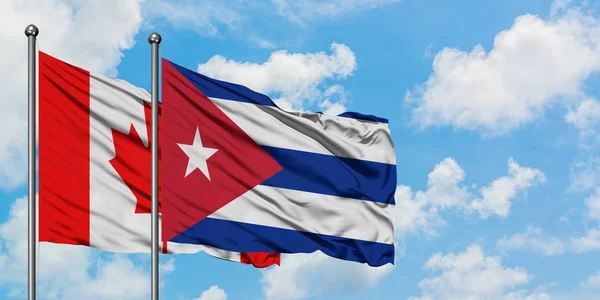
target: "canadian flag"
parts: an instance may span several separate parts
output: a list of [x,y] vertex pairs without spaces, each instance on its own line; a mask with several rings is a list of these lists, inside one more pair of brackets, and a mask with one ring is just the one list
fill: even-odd
[[[39,241],[64,244],[82,245],[113,252],[130,253],[149,253],[151,248],[150,181],[151,161],[150,147],[151,127],[150,93],[123,80],[94,74],[39,51]],[[280,263],[279,253],[243,253],[227,251],[203,245],[198,245],[163,242],[160,246],[162,253],[193,253],[204,251],[213,257],[264,267]]]

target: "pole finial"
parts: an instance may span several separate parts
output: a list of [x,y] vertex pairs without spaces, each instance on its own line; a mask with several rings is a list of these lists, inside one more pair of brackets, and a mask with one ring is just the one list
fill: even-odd
[[24,32],[27,37],[32,36],[37,37],[38,33],[39,35],[39,31],[38,29],[35,25],[31,24],[27,26]]
[[161,44],[159,43],[163,40],[162,39],[159,33],[154,32],[150,34],[148,40],[150,44]]

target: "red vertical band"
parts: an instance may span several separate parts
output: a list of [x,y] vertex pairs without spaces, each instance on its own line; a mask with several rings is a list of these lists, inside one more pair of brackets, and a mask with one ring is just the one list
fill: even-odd
[[90,101],[89,72],[61,61],[39,51],[39,240],[49,242],[64,244],[89,245],[90,217],[89,193],[90,189],[90,117]]

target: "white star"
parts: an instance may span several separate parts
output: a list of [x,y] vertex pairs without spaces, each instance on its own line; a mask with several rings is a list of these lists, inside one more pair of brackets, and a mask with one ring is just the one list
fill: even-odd
[[210,180],[210,175],[208,170],[207,161],[218,149],[209,148],[203,147],[199,131],[197,127],[195,138],[192,145],[182,144],[177,143],[181,149],[185,152],[189,159],[188,162],[186,173],[184,177],[187,177],[190,173],[196,169],[200,169],[206,177]]

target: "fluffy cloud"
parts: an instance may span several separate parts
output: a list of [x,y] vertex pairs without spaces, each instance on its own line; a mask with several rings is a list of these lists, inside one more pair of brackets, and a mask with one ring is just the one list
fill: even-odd
[[437,230],[446,224],[444,220],[440,217],[438,208],[430,204],[429,199],[425,196],[426,192],[418,191],[415,196],[411,191],[411,188],[407,186],[398,186],[396,190],[395,197],[396,203],[394,225],[394,232],[397,237],[401,238],[409,234],[415,234],[422,232],[429,237],[437,235]]
[[433,171],[428,174],[427,190],[412,193],[411,188],[407,186],[401,186],[397,187],[395,197],[396,202],[395,233],[399,238],[407,234],[422,231],[427,235],[432,236],[437,234],[436,229],[446,224],[439,216],[439,212],[442,210],[455,207],[464,207],[471,195],[466,187],[461,184],[465,177],[465,172],[453,158],[446,158],[435,166]]
[[[455,128],[480,131],[487,135],[504,134],[538,118],[554,103],[568,104],[584,100],[583,83],[592,75],[600,70],[600,22],[594,17],[579,9],[569,7],[560,3],[554,5],[552,16],[547,20],[528,14],[517,17],[512,27],[497,34],[492,49],[487,53],[481,45],[476,45],[470,53],[453,48],[445,48],[436,55],[433,64],[433,72],[425,83],[407,93],[405,100],[412,105],[415,122],[423,128],[435,125],[451,125]],[[567,119],[574,123],[586,127],[594,113],[576,110]],[[583,107],[594,106],[594,102],[582,102]]]
[[493,299],[550,299],[547,295],[540,293],[531,294],[529,298],[523,290],[513,291],[517,287],[527,284],[533,276],[521,267],[510,268],[503,266],[501,258],[497,256],[485,256],[481,246],[477,244],[473,244],[464,251],[457,254],[453,253],[443,254],[439,253],[432,255],[424,265],[425,269],[437,274],[419,281],[419,286],[422,291],[422,296],[418,298],[414,297],[409,299]]
[[600,228],[593,228],[588,230],[585,236],[575,238],[571,238],[571,243],[573,250],[577,253],[581,253],[591,251],[600,250]]
[[582,282],[582,286],[587,288],[600,289],[600,271],[599,271],[594,275],[590,275],[590,277],[584,282]]
[[590,157],[585,160],[575,162],[571,168],[570,173],[571,184],[568,191],[579,191],[579,192],[591,190],[600,184],[600,157]]
[[180,1],[148,0],[144,5],[144,14],[155,22],[162,20],[166,20],[175,28],[192,30],[199,34],[207,36],[217,36],[220,32],[219,27],[224,26],[230,29],[238,29],[246,19],[242,12],[248,4],[240,1],[229,1],[225,2],[209,0],[188,0]]
[[[549,256],[562,254],[569,250],[575,253],[580,253],[600,250],[600,227],[593,227],[587,230],[584,236],[570,238],[570,246],[567,250],[567,244],[556,237],[544,237],[541,229],[531,226],[529,226],[526,232],[516,234],[510,237],[505,236],[497,241],[497,245],[498,249],[504,252],[514,250],[528,250],[538,252],[545,256]],[[588,219],[592,221],[595,225],[600,225],[600,188],[597,188],[594,193],[585,199],[586,215]]]
[[160,265],[160,273],[163,274],[167,273],[171,273],[175,271],[175,260],[174,258],[170,258],[170,259]]
[[318,102],[318,107],[323,110],[323,113],[329,115],[337,115],[343,113],[346,109],[344,105],[347,101],[345,91],[342,85],[334,85],[326,89],[324,93],[325,99],[319,103]]
[[583,136],[588,136],[593,135],[596,131],[597,126],[600,124],[600,102],[594,99],[586,99],[580,103],[575,109],[570,111],[565,117],[565,121],[574,125],[580,130]]
[[[598,227],[589,229],[585,236],[581,237],[571,238],[571,242],[573,250],[578,253],[592,251],[600,250],[600,226]],[[600,225],[600,188],[596,188],[595,193],[589,196],[585,201],[586,213],[587,217],[598,225]]]
[[335,259],[318,252],[310,254],[296,254],[282,257],[281,266],[263,271],[263,276],[261,280],[264,294],[267,300],[274,299],[281,300],[302,299],[316,293],[329,292],[344,294],[351,293],[375,286],[379,281],[393,270],[394,266],[389,264],[377,268],[362,264]]
[[593,194],[585,200],[585,203],[587,210],[588,217],[596,221],[600,224],[600,187],[596,189],[594,194]]
[[[101,256],[100,252],[87,247],[41,243],[38,249],[39,260],[38,265],[39,269],[38,276],[40,298],[53,299],[145,299],[149,298],[150,284],[148,270],[135,265],[131,259],[124,255],[110,255],[106,257]],[[15,201],[10,210],[10,218],[0,226],[0,285],[10,290],[12,295],[24,295],[27,281],[27,198],[20,198]],[[160,267],[167,272],[174,269],[173,261],[169,261],[166,265]]]
[[270,49],[277,48],[277,47],[274,43],[270,41],[255,35],[250,35],[249,38],[249,40],[260,48],[266,49]]
[[217,286],[211,286],[210,288],[202,293],[199,298],[195,298],[194,300],[227,300],[227,295],[225,291]]
[[481,190],[482,198],[473,201],[470,205],[470,209],[477,211],[482,218],[486,218],[493,214],[503,217],[507,216],[510,210],[511,200],[515,198],[516,194],[540,183],[545,183],[545,176],[540,170],[520,166],[513,158],[509,158],[508,165],[508,176],[504,176],[496,179],[492,183]]
[[509,237],[504,236],[497,241],[496,245],[499,250],[503,252],[514,250],[528,250],[538,252],[545,256],[550,256],[563,254],[566,250],[566,246],[560,239],[553,237],[550,238],[544,237],[541,229],[533,226],[529,226],[526,232],[515,234]]
[[116,0],[98,1],[36,0],[30,1],[4,0],[0,12],[0,38],[3,42],[0,46],[0,55],[4,58],[0,70],[0,88],[3,92],[0,102],[0,128],[4,128],[0,139],[0,188],[10,188],[22,184],[25,180],[27,137],[26,121],[27,117],[27,59],[26,54],[27,40],[23,32],[28,23],[35,23],[41,31],[38,38],[40,50],[94,72],[115,75],[117,66],[123,54],[122,51],[131,48],[134,44],[134,37],[137,33],[142,20],[141,13],[141,0],[125,1]]
[[518,291],[509,293],[504,298],[503,296],[503,300],[544,300],[559,299],[554,296],[547,293],[542,290],[540,291],[534,291],[534,292],[530,294],[525,290],[520,290]]
[[378,8],[391,3],[399,2],[401,0],[371,0],[367,1],[361,0],[306,0],[302,1],[286,0],[272,0],[280,14],[286,17],[291,21],[302,25],[307,20],[312,20],[325,17],[330,18],[338,18],[349,14],[353,14],[359,11]]
[[519,193],[523,193],[529,188],[545,180],[543,173],[536,169],[521,166],[511,157],[508,161],[508,176],[499,177],[477,192],[472,190],[463,183],[466,176],[465,172],[453,158],[444,158],[428,176],[427,190],[423,191],[412,192],[409,186],[399,186],[396,191],[396,213],[395,232],[399,237],[411,233],[423,232],[427,235],[437,235],[436,229],[446,224],[440,215],[443,210],[454,209],[468,213],[477,213],[482,218],[486,218],[493,214],[505,218],[508,214],[512,203]]
[[291,53],[282,50],[273,52],[265,63],[244,63],[231,60],[219,55],[214,56],[206,62],[198,66],[198,72],[216,78],[241,84],[259,92],[280,98],[275,101],[283,106],[292,107],[296,109],[302,109],[304,104],[311,105],[318,99],[326,109],[334,107],[336,112],[342,110],[339,106],[335,108],[335,103],[342,105],[342,101],[332,101],[333,98],[341,100],[345,99],[343,89],[338,85],[323,87],[323,81],[330,79],[334,80],[348,78],[357,67],[356,57],[350,48],[343,44],[333,43],[331,47],[331,55],[323,52],[311,53]]
[[173,28],[190,30],[200,35],[214,37],[221,37],[229,33],[261,48],[268,49],[277,48],[274,43],[258,35],[250,25],[268,20],[269,27],[274,22],[288,21],[304,27],[309,20],[337,18],[384,6],[401,0],[371,0],[367,1],[355,0],[312,0],[296,1],[282,0],[260,1],[234,0],[223,1],[211,0],[180,0],[176,1],[158,0],[145,0],[144,9],[144,14],[147,18],[152,20],[152,24],[148,23],[146,25],[151,27],[162,21],[167,21]]

